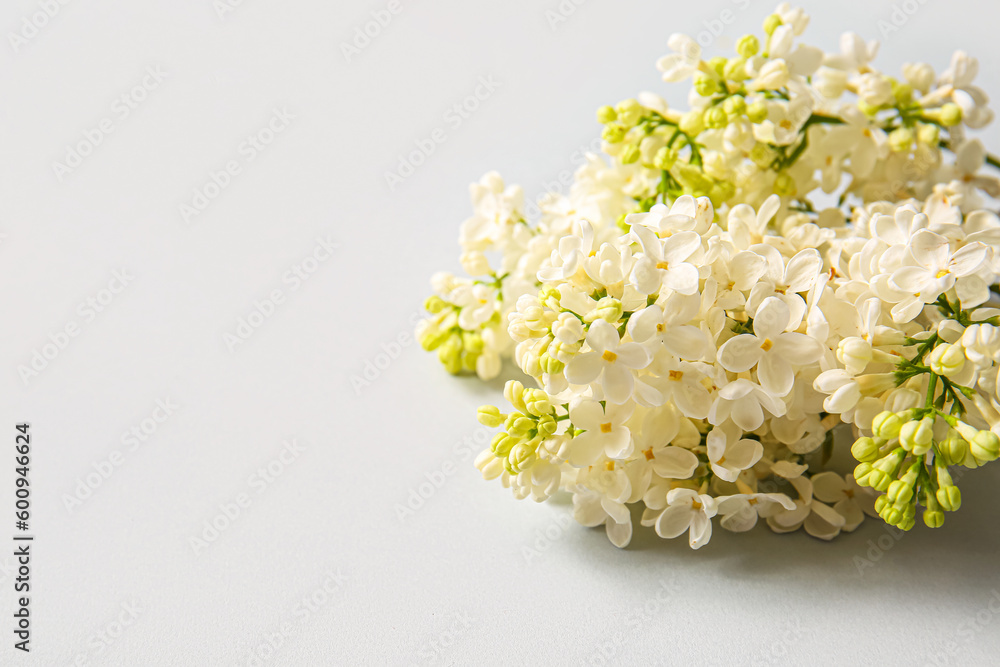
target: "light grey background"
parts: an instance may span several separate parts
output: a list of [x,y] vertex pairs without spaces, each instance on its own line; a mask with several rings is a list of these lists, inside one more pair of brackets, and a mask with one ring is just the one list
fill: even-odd
[[[565,524],[568,506],[515,501],[497,484],[483,483],[471,460],[489,434],[475,422],[475,406],[499,400],[499,384],[450,377],[407,336],[436,269],[458,270],[457,226],[469,214],[466,185],[493,168],[534,196],[567,172],[598,133],[593,110],[644,90],[667,91],[654,66],[671,32],[717,31],[707,54],[725,54],[774,7],[769,2],[562,2],[543,2],[401,2],[401,11],[348,63],[342,48],[387,3],[247,0],[221,17],[212,0],[127,2],[72,0],[17,49],[8,36],[40,9],[35,0],[17,0],[0,10],[0,234],[0,444],[0,544],[11,544],[14,423],[30,421],[34,440],[33,653],[13,651],[12,547],[0,546],[0,663],[66,665],[255,664],[250,657],[268,655],[267,664],[908,664],[994,665],[1000,646],[998,548],[996,469],[971,473],[962,482],[966,506],[936,533],[920,527],[898,541],[875,521],[829,545],[802,535],[718,533],[707,548],[692,553],[683,540],[663,542],[642,528],[627,551],[619,551],[598,531]],[[909,0],[896,11],[907,21],[884,42],[878,64],[895,73],[906,60],[926,60],[941,72],[956,47],[980,56],[984,89],[998,97],[996,4]],[[846,29],[873,39],[894,15],[889,2],[810,2],[809,41],[831,50]],[[393,192],[383,174],[439,127],[447,140]],[[231,159],[242,169],[204,211],[185,224],[179,209]],[[276,288],[285,299],[247,341],[231,352],[224,337]],[[252,162],[240,151],[241,141],[265,127],[276,107],[296,116]],[[107,117],[113,129],[73,172],[59,179],[53,167]],[[316,248],[318,236],[340,245],[297,290],[282,278]],[[79,329],[39,374],[24,381],[17,370],[69,325]],[[500,83],[467,119],[450,124],[444,114],[475,92],[481,76]],[[158,65],[167,76],[122,120],[118,101]],[[241,513],[197,554],[190,540],[242,497]],[[134,451],[121,437],[131,428],[150,429],[158,398],[179,405]],[[401,518],[397,509],[430,478],[422,507]],[[121,268],[134,278],[116,295],[100,292]],[[270,484],[253,475],[268,464],[282,471]],[[277,464],[289,438],[305,450]],[[112,301],[91,319],[88,297]],[[106,479],[92,476],[113,456],[118,463]],[[371,362],[370,384],[351,386]],[[994,152],[1000,145],[992,128],[983,137]],[[92,494],[69,509],[67,496]]]

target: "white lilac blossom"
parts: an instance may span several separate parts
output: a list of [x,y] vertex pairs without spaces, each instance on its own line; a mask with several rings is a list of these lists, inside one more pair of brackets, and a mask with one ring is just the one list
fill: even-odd
[[[500,430],[475,462],[486,479],[498,479],[518,497],[544,501],[561,491],[573,494],[574,516],[585,526],[603,526],[614,545],[625,546],[633,536],[631,505],[641,505],[641,523],[666,539],[686,534],[693,549],[708,543],[714,524],[738,533],[763,523],[778,533],[799,530],[825,540],[855,529],[867,513],[907,530],[918,520],[937,528],[962,503],[952,470],[984,466],[1000,457],[1000,289],[1000,218],[985,207],[1000,191],[997,160],[967,134],[993,120],[986,95],[974,82],[979,62],[960,51],[939,76],[925,63],[906,64],[900,76],[885,75],[872,65],[879,45],[847,33],[832,54],[798,42],[809,16],[785,3],[764,22],[764,34],[738,39],[736,56],[706,58],[693,38],[673,34],[658,65],[664,80],[693,82],[686,111],[650,92],[598,110],[606,157],[589,155],[568,192],[543,196],[529,221],[522,191],[491,172],[471,187],[475,214],[461,226],[461,265],[471,277],[437,274],[418,337],[450,371],[494,378],[510,357],[538,386],[508,381],[504,394],[512,409],[482,406],[479,421]],[[836,431],[850,433],[854,471],[827,470]]]

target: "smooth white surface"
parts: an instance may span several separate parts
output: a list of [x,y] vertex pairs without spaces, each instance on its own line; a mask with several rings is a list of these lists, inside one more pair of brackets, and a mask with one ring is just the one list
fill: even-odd
[[[699,553],[639,530],[629,550],[617,551],[599,530],[560,526],[568,507],[515,501],[497,484],[482,483],[462,439],[488,437],[474,419],[476,405],[498,399],[499,387],[451,377],[411,343],[358,395],[349,380],[410,326],[436,269],[458,270],[456,228],[469,211],[466,184],[493,168],[534,195],[574,166],[575,152],[598,136],[593,111],[644,89],[666,91],[653,65],[673,31],[696,35],[730,9],[734,20],[708,50],[720,55],[773,8],[769,2],[584,2],[553,31],[545,14],[559,2],[412,2],[349,64],[340,47],[386,3],[248,0],[221,19],[210,0],[129,2],[73,0],[18,51],[0,47],[0,233],[0,356],[0,441],[14,438],[13,423],[28,420],[34,433],[34,651],[27,657],[12,650],[12,557],[0,555],[0,664],[249,665],[272,635],[284,635],[268,664],[767,664],[995,664],[1000,647],[1000,606],[996,469],[971,473],[962,482],[965,507],[939,532],[920,528],[896,542],[874,521],[831,544],[796,535],[718,533]],[[980,56],[984,89],[998,97],[996,5],[983,2],[912,2],[919,10],[884,43],[878,63],[894,72],[907,60],[926,60],[941,72],[956,47]],[[846,29],[874,38],[893,12],[889,3],[811,3],[808,41],[830,49]],[[105,117],[118,118],[113,104],[158,64],[168,76],[68,177],[58,181],[51,165]],[[243,172],[187,226],[177,208],[232,158]],[[439,126],[447,140],[393,193],[383,173]],[[233,353],[223,339],[274,288],[287,300]],[[71,321],[82,330],[26,387],[16,370]],[[296,117],[255,160],[246,163],[239,144],[266,124],[276,106]],[[251,504],[198,556],[189,540],[242,492]],[[282,279],[327,234],[340,246],[298,290]],[[77,308],[124,267],[135,279],[91,322]],[[120,439],[168,397],[180,407],[134,452]],[[68,511],[64,499],[116,449],[123,461],[83,504]],[[12,451],[0,458],[0,543],[11,539]],[[457,127],[444,115],[491,75],[501,86]],[[254,471],[278,457],[290,437],[306,449],[263,491]],[[401,521],[395,507],[438,470],[450,472],[421,508]],[[33,0],[4,3],[0,25],[6,33],[39,8]],[[321,587],[331,570],[347,579],[313,612],[298,605]],[[119,637],[101,648],[99,639],[132,602],[143,609]],[[888,549],[859,575],[858,565],[879,538]],[[983,138],[994,152],[1000,148],[993,128]]]

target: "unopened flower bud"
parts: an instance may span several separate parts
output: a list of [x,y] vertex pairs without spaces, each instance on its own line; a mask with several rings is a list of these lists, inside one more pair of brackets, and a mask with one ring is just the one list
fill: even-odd
[[478,408],[477,415],[477,420],[483,425],[492,428],[498,427],[506,421],[507,415],[501,413],[498,407],[490,405],[483,405]]
[[857,439],[851,448],[851,452],[855,459],[861,462],[871,463],[879,458],[879,447],[871,437],[862,437]]
[[746,68],[747,62],[745,58],[730,58],[723,71],[724,78],[731,81],[741,82],[749,78]]
[[523,395],[525,403],[529,413],[536,416],[548,415],[552,410],[552,405],[550,397],[542,389],[530,388],[525,390]]
[[504,432],[498,433],[492,438],[490,448],[493,453],[499,457],[506,457],[513,446],[517,443],[517,439]]
[[611,123],[606,125],[602,133],[602,138],[609,143],[613,144],[620,143],[624,138],[628,130],[623,125],[616,123]]
[[773,33],[776,28],[783,24],[781,17],[777,14],[772,14],[765,18],[763,25],[764,32],[769,36]]
[[762,101],[755,101],[747,107],[746,112],[748,119],[753,123],[760,123],[767,119],[768,115],[768,107],[766,103]]
[[758,53],[760,46],[758,38],[752,34],[745,34],[737,42],[736,47],[736,51],[742,58],[750,58]]
[[891,482],[887,491],[887,496],[892,503],[898,505],[902,505],[907,503],[912,499],[914,491],[913,487],[901,480],[895,480]]
[[970,453],[980,464],[996,460],[1000,455],[1000,437],[991,431],[984,430],[978,432],[970,441]]
[[940,138],[940,131],[938,125],[928,124],[923,124],[918,128],[917,135],[918,142],[924,145],[934,147],[938,145]]
[[904,421],[895,413],[887,411],[883,411],[875,416],[872,425],[872,430],[876,436],[889,440],[896,438],[899,434]]
[[936,500],[940,503],[941,507],[947,511],[957,511],[961,505],[961,494],[960,489],[956,486],[943,486],[938,489],[935,495]]
[[963,114],[961,107],[954,103],[950,102],[943,105],[940,109],[940,121],[944,126],[949,127],[959,124],[962,120]]
[[632,164],[638,161],[641,156],[641,150],[637,144],[631,143],[633,144],[628,144],[620,154],[620,158],[623,164]]
[[597,112],[597,119],[600,124],[607,124],[617,120],[617,113],[613,107],[605,105],[599,108]]
[[923,514],[924,524],[931,528],[938,528],[942,526],[945,520],[945,515],[942,511],[927,509]]
[[643,109],[637,100],[631,98],[622,101],[616,107],[618,118],[617,120],[627,127],[630,127],[636,124],[642,116]]
[[720,106],[715,106],[705,112],[704,117],[704,122],[706,126],[712,129],[720,129],[725,127],[728,122],[728,117],[725,111]]
[[892,151],[900,153],[907,152],[911,148],[913,141],[913,134],[908,128],[902,127],[895,130],[890,133],[888,138],[890,147]]
[[925,417],[918,421],[909,421],[903,424],[900,430],[899,437],[900,446],[915,455],[920,456],[927,453],[932,445],[934,420],[930,417]]
[[676,161],[678,156],[675,150],[664,145],[663,147],[659,148],[653,159],[653,166],[662,170],[668,170],[673,166]]
[[703,117],[703,113],[699,111],[690,111],[683,114],[681,118],[678,126],[683,132],[689,136],[697,136],[705,129]]
[[959,437],[955,433],[936,445],[943,461],[947,465],[958,465],[964,462],[969,453],[968,444],[963,438]]
[[740,95],[735,95],[726,99],[723,104],[723,108],[728,115],[732,117],[739,116],[746,112],[746,105],[745,98]]
[[613,324],[621,318],[623,311],[622,303],[618,299],[611,297],[603,297],[597,303],[595,307],[585,315],[584,320],[588,323],[601,319]]
[[964,350],[961,345],[944,343],[935,347],[928,356],[927,363],[933,373],[949,377],[953,377],[959,373],[964,366],[966,359]]
[[704,97],[708,97],[716,93],[720,90],[718,81],[714,78],[704,74],[700,74],[694,78],[694,88],[698,95]]

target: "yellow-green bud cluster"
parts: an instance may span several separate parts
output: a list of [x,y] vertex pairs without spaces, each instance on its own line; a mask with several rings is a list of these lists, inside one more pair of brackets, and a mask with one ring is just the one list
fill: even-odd
[[486,405],[479,408],[477,417],[484,426],[503,428],[493,437],[490,446],[495,457],[502,459],[505,470],[512,475],[516,475],[532,466],[538,459],[538,449],[542,442],[556,433],[558,420],[551,396],[539,389],[525,389],[519,381],[507,381],[504,394],[515,410],[505,415],[496,406]]
[[[423,349],[430,351],[436,350],[440,361],[449,373],[456,374],[475,371],[477,362],[486,345],[480,331],[469,331],[461,328],[458,324],[459,307],[447,302],[439,296],[430,296],[425,303],[425,309],[435,316],[427,320],[418,337],[419,342]],[[497,323],[499,317],[495,315],[485,326],[491,326]]]
[[[930,527],[940,527],[944,521],[944,513],[958,510],[961,504],[961,495],[948,470],[949,465],[962,465],[973,468],[1000,457],[1000,437],[988,430],[981,430],[932,408],[921,408],[899,412],[883,411],[873,419],[873,437],[859,437],[851,447],[852,455],[860,462],[853,473],[857,483],[884,493],[876,501],[876,510],[886,522],[906,530],[914,526],[917,504],[924,505],[923,521]],[[937,415],[951,426],[945,440],[935,442],[934,429]],[[933,453],[933,462],[927,461],[929,453]]]

